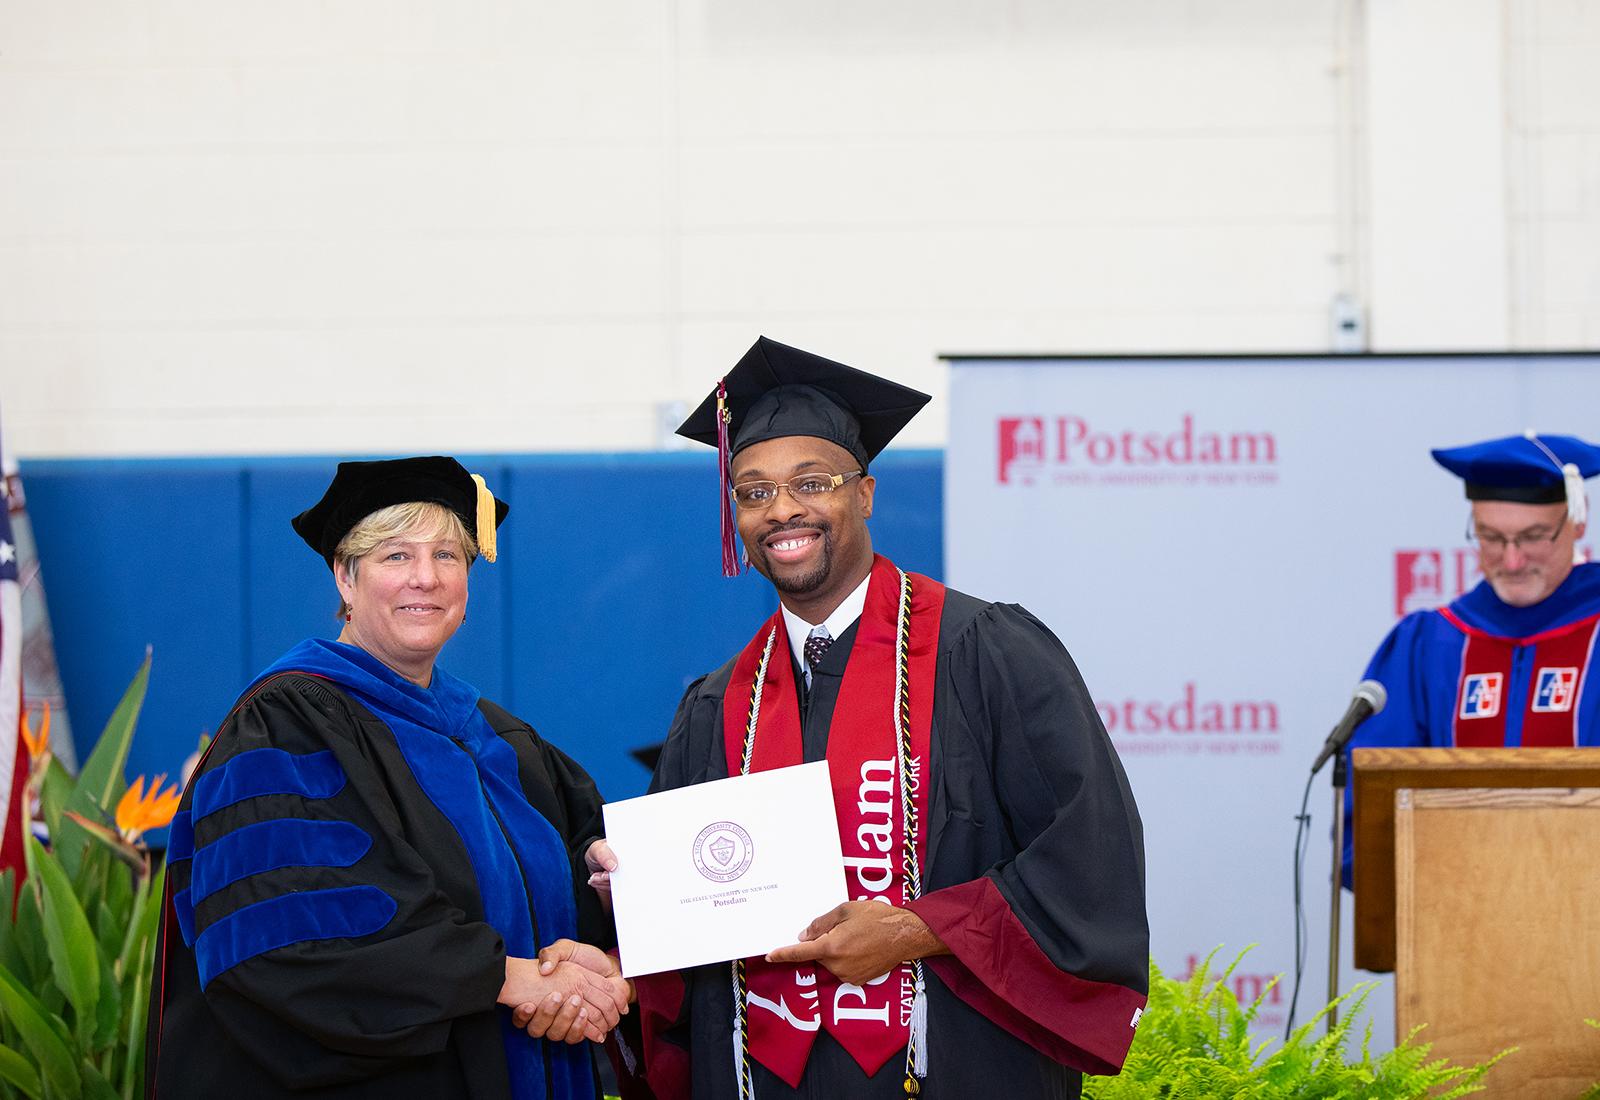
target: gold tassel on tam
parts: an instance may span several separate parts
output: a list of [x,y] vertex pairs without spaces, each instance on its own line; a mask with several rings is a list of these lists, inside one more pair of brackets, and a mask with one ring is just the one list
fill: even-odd
[[476,535],[479,552],[488,563],[495,562],[497,554],[496,521],[496,505],[494,496],[487,488],[484,477],[473,473],[471,477],[477,488],[476,507]]

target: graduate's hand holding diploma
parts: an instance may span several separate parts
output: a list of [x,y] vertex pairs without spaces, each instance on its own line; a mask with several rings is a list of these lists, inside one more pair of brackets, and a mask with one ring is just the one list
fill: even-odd
[[861,986],[909,960],[950,953],[947,945],[912,911],[872,900],[844,902],[816,919],[801,932],[798,943],[775,949],[766,955],[767,961],[777,963],[818,962],[843,982]]
[[603,838],[595,841],[590,845],[585,854],[585,862],[590,874],[588,884],[599,896],[603,906],[607,912],[611,911],[612,901],[610,874],[618,867],[618,860],[607,841]]

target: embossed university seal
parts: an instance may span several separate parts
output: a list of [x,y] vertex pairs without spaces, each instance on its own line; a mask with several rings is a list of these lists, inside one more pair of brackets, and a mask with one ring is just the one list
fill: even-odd
[[749,867],[753,858],[753,843],[747,831],[738,824],[728,821],[719,821],[706,826],[695,839],[692,849],[692,857],[697,870],[705,877],[715,882],[728,882],[739,878]]

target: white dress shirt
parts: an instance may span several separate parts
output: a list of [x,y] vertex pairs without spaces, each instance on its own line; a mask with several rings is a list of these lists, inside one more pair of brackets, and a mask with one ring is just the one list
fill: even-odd
[[809,623],[780,604],[792,653],[801,669],[809,689],[812,672],[804,657],[804,643],[815,632],[821,631],[834,640],[840,637],[862,615],[871,573],[844,600],[822,624]]

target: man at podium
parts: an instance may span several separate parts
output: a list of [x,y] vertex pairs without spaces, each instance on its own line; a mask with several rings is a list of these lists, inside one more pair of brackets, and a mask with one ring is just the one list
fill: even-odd
[[[1600,690],[1587,683],[1600,615],[1600,564],[1584,563],[1577,547],[1585,531],[1587,503],[1583,480],[1600,472],[1600,449],[1572,436],[1527,434],[1430,452],[1437,463],[1463,480],[1471,509],[1468,536],[1476,543],[1483,582],[1445,607],[1411,612],[1384,638],[1365,675],[1385,685],[1388,704],[1359,728],[1346,751],[1362,747],[1562,747],[1600,744]],[[1352,834],[1346,833],[1343,868],[1346,885],[1350,884]]]

